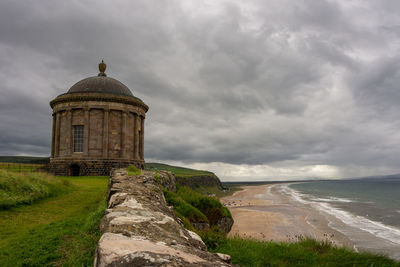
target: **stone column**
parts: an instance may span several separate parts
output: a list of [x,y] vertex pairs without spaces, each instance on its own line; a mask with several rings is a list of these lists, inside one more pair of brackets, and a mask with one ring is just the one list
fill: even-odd
[[108,146],[109,140],[108,140],[109,122],[109,109],[104,109],[103,124],[103,157],[106,158],[108,157]]
[[67,112],[66,117],[66,129],[67,135],[66,142],[65,147],[66,145],[66,156],[70,156],[72,154],[73,150],[73,142],[72,123],[72,114],[71,109],[67,109],[66,112]]
[[56,122],[56,115],[54,112],[52,115],[52,135],[51,152],[51,158],[54,158],[55,144],[55,134],[56,124],[55,126]]
[[122,116],[121,133],[121,152],[120,156],[121,158],[125,158],[126,156],[126,149],[127,139],[126,141],[127,135],[127,113],[124,111],[122,111]]
[[88,156],[89,149],[89,133],[90,135],[89,128],[89,122],[90,124],[89,117],[89,108],[84,108],[84,137],[83,150],[84,156]]
[[140,146],[140,159],[143,160],[144,158],[144,116],[140,116],[141,127]]
[[139,159],[139,138],[138,121],[138,116],[135,112],[134,114],[134,144],[133,142],[134,148],[134,159]]
[[56,114],[56,118],[55,141],[54,151],[55,157],[58,157],[59,155],[59,151],[60,133],[60,114],[58,111]]

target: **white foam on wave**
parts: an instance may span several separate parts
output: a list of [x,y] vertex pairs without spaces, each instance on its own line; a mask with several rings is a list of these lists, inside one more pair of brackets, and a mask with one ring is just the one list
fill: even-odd
[[375,236],[389,241],[396,244],[400,244],[400,229],[394,227],[388,226],[380,222],[370,220],[362,216],[354,215],[349,212],[334,207],[328,203],[325,202],[304,200],[305,195],[291,188],[287,185],[282,185],[281,189],[283,193],[290,195],[292,199],[301,203],[310,205],[318,210],[332,215],[344,223],[350,226],[367,232]]
[[267,196],[271,195],[271,187],[273,186],[268,186],[266,189],[266,195],[269,195]]
[[306,200],[305,201],[303,197],[306,195],[301,194],[301,193],[290,188],[289,188],[288,184],[282,184],[284,185],[279,185],[279,188],[281,192],[289,196],[296,201],[305,204],[310,204],[310,202]]
[[328,198],[313,198],[310,200],[321,202],[336,202],[347,203],[354,202],[354,201],[349,199],[343,198],[334,197],[330,197]]

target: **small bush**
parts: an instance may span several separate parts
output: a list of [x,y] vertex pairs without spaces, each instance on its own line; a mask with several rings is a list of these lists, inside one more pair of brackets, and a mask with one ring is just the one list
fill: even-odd
[[128,176],[129,175],[140,175],[142,174],[141,170],[136,167],[137,166],[131,165],[127,167]]
[[199,210],[204,214],[205,214],[209,221],[211,225],[216,224],[219,219],[223,217],[228,217],[232,218],[230,213],[228,209],[221,204],[218,199],[211,197],[205,196],[192,190],[191,188],[187,187],[178,187],[177,193],[181,198]]
[[[189,222],[194,223],[207,223],[209,222],[206,216],[200,211],[199,210],[188,203],[183,199],[176,193],[165,190],[164,191],[164,195],[168,204],[173,206],[175,211],[176,212],[178,217],[182,217],[186,218]],[[183,219],[184,223],[186,222]]]
[[154,178],[159,185],[161,184],[161,179],[159,173],[156,171],[154,175]]

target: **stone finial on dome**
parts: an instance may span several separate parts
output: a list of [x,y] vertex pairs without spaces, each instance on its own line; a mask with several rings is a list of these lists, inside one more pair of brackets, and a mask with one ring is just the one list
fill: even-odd
[[108,66],[104,63],[103,59],[100,64],[99,62],[99,67],[98,65],[100,73],[99,72],[98,76],[108,76],[105,74],[106,66]]

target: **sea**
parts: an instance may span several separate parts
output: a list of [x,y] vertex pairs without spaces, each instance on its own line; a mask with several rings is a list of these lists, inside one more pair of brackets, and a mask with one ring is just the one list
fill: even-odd
[[354,249],[358,251],[368,251],[376,253],[383,254],[395,259],[400,260],[400,175],[392,175],[394,176],[371,177],[360,179],[335,180],[306,182],[281,185],[281,190],[295,200],[311,206],[323,213],[329,220],[329,226],[345,235],[351,240],[354,245]]

